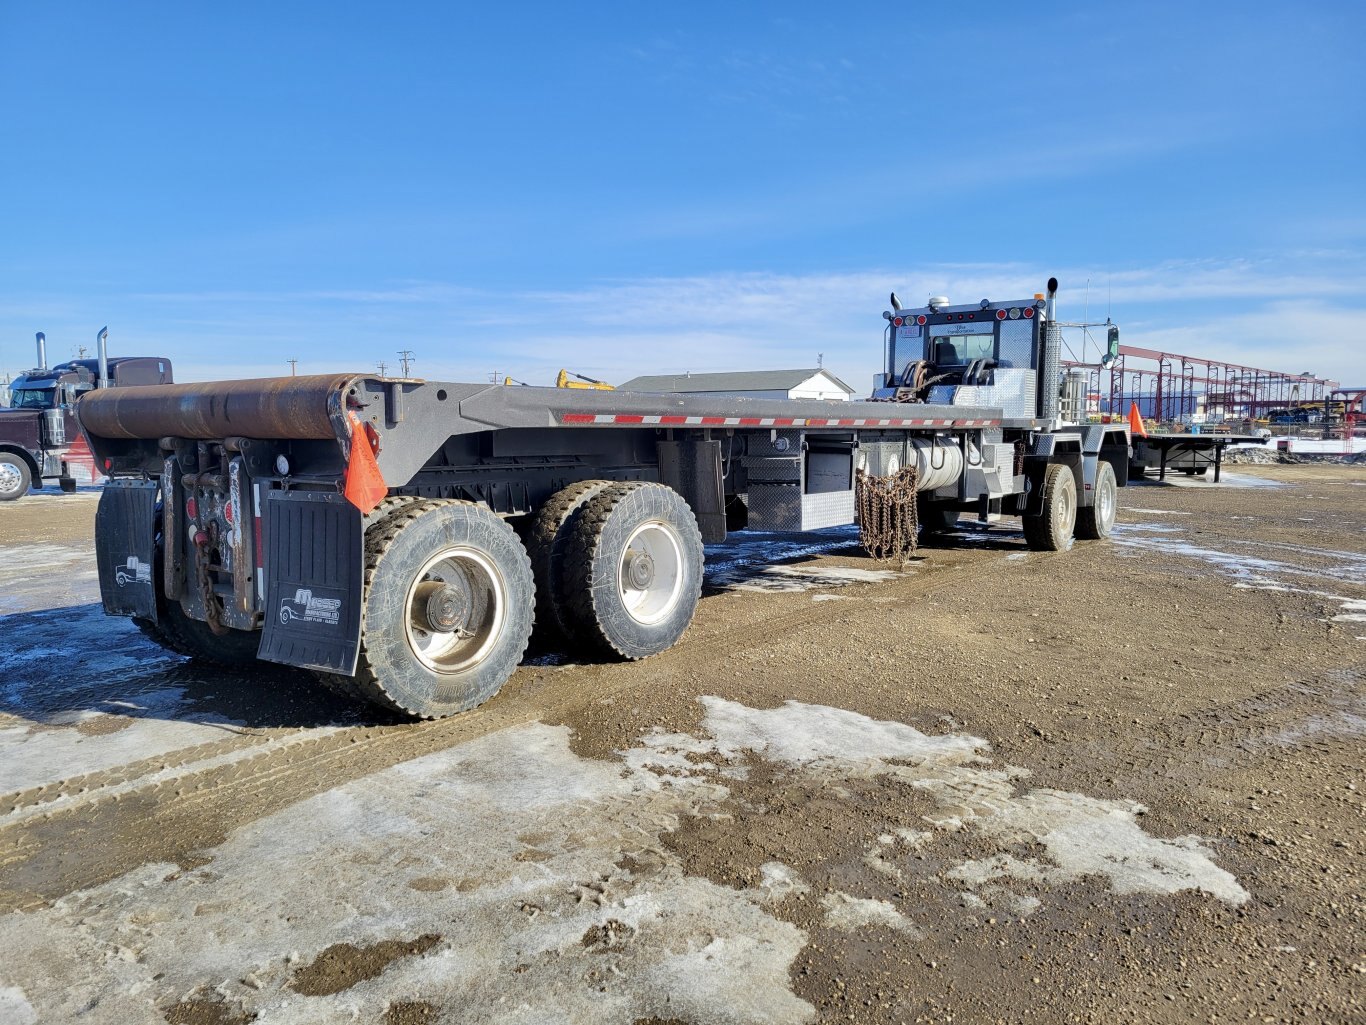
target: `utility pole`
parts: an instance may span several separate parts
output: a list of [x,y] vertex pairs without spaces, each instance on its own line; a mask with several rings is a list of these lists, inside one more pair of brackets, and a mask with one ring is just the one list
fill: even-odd
[[399,352],[402,370],[402,376],[406,379],[409,375],[410,364],[415,361],[413,351],[405,349]]
[[382,361],[377,364],[380,377],[384,377],[386,374],[388,364]]
[[823,368],[823,353],[818,353],[818,368]]
[[501,375],[499,371],[494,371],[489,374],[489,379],[491,383],[497,384],[501,379]]
[[298,361],[297,359],[289,359],[287,361],[291,367],[291,376],[297,376],[297,371],[296,369]]

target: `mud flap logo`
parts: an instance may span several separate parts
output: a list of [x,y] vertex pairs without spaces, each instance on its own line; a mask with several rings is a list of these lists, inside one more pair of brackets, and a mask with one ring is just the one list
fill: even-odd
[[319,623],[335,627],[340,621],[341,599],[328,599],[315,597],[310,589],[301,588],[296,591],[293,599],[286,598],[282,600],[279,612],[279,621],[283,626],[297,620],[310,623]]
[[132,584],[151,584],[151,564],[141,561],[137,556],[130,556],[124,564],[117,567],[114,574],[117,586],[122,587]]

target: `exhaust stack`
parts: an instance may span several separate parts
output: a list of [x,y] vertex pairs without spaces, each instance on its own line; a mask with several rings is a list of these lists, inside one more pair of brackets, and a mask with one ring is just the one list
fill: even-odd
[[48,369],[46,355],[45,334],[42,332],[36,332],[37,360],[37,369],[44,370]]
[[97,335],[98,367],[99,380],[97,387],[106,389],[109,385],[107,343],[108,327],[101,328]]

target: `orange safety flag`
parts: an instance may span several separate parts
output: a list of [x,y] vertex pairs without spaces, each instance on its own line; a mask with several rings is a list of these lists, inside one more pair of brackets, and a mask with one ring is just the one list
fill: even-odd
[[352,427],[351,449],[345,479],[344,496],[365,515],[372,511],[389,493],[376,459],[376,446],[372,442],[370,434],[354,412],[348,411]]
[[1136,402],[1131,402],[1131,407],[1128,416],[1129,425],[1132,436],[1147,437],[1147,433],[1137,406]]

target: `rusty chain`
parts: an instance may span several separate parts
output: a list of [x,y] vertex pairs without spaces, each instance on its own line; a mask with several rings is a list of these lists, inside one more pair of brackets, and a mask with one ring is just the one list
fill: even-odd
[[859,535],[860,544],[874,558],[880,560],[897,560],[902,567],[916,548],[918,537],[917,490],[917,469],[913,464],[887,476],[873,476],[859,469],[856,479],[856,505],[860,530]]

